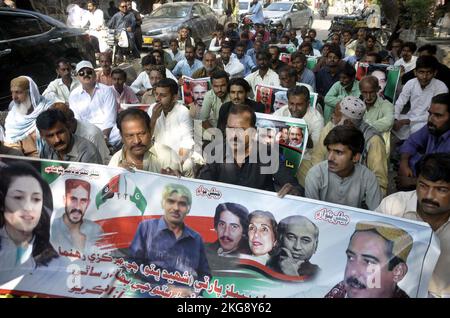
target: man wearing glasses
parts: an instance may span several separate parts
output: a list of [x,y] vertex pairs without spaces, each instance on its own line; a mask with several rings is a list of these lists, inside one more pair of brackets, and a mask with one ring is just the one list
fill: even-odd
[[96,126],[101,129],[106,139],[112,144],[116,144],[119,140],[110,140],[110,133],[116,121],[117,111],[117,106],[112,87],[107,86],[97,82],[95,71],[90,61],[81,61],[76,66],[76,70],[77,78],[81,84],[81,86],[72,91],[69,97],[69,104],[77,120],[86,121]]

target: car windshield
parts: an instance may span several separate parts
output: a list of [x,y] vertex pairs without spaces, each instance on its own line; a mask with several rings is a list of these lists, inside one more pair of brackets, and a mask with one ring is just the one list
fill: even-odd
[[267,11],[289,11],[292,5],[291,3],[272,3],[264,10]]
[[153,12],[150,16],[156,18],[183,18],[188,16],[191,8],[190,6],[163,6]]
[[242,10],[248,10],[249,4],[249,2],[239,2],[239,9]]

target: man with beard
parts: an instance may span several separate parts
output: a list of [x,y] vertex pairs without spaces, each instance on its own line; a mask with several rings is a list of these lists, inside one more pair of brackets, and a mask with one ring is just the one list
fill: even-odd
[[249,253],[247,232],[249,223],[248,218],[249,211],[243,206],[236,203],[227,202],[219,204],[216,208],[214,219],[214,229],[216,230],[218,238],[215,242],[206,245],[207,256],[211,269],[223,268],[230,264],[230,258],[226,259],[223,257],[238,257],[240,253]]
[[282,219],[278,224],[278,236],[277,241],[279,244],[276,251],[267,264],[267,266],[278,272],[291,276],[308,276],[312,278],[318,273],[320,269],[318,265],[313,264],[309,261],[313,255],[317,250],[318,245],[319,231],[318,227],[306,217],[298,215],[294,215]]
[[303,131],[301,127],[295,126],[291,126],[289,129],[288,134],[289,146],[293,147],[300,148],[302,147],[303,139]]
[[436,95],[432,100],[431,105],[428,111],[429,115],[427,125],[422,128],[408,138],[403,144],[400,149],[401,158],[399,170],[399,184],[403,187],[407,188],[415,185],[416,181],[415,177],[417,176],[415,169],[416,164],[424,155],[434,153],[443,152],[450,153],[450,93]]
[[37,149],[36,120],[39,114],[49,108],[53,103],[53,99],[48,99],[40,95],[37,85],[30,77],[23,76],[12,79],[10,85],[11,89],[12,101],[9,106],[10,110],[5,121],[5,138],[4,142],[5,146],[19,150],[26,156],[39,157],[39,150]]
[[57,160],[77,162],[94,163],[103,164],[102,158],[93,143],[82,137],[73,134],[69,129],[69,124],[66,117],[63,112],[57,109],[50,109],[41,113],[36,120],[36,125],[42,138],[45,142],[40,153],[40,158],[52,160]]
[[449,225],[450,207],[450,155],[448,151],[445,153],[439,153],[429,154],[423,157],[416,166],[418,178],[415,191],[405,192],[397,192],[385,198],[376,210],[381,213],[414,220],[427,222],[431,227],[439,240],[441,252],[433,272],[429,286],[429,296],[442,298],[450,293],[450,229]]
[[192,78],[196,79],[197,78],[201,78],[210,77],[215,71],[222,70],[223,66],[219,60],[217,60],[217,55],[213,52],[206,52],[203,56],[203,66],[192,74]]
[[332,46],[329,51],[327,55],[327,61],[326,66],[319,71],[316,76],[316,91],[319,95],[319,101],[321,104],[324,103],[324,98],[327,94],[330,89],[340,78],[340,74],[341,70],[339,66],[342,57],[340,49],[336,47]]
[[276,72],[278,75],[279,73],[279,71],[286,66],[288,65],[279,59],[280,53],[280,47],[272,45],[274,46],[269,46],[269,52],[271,55],[270,68]]
[[[291,57],[292,63],[292,67],[296,70],[297,76],[296,81],[311,86],[313,93],[316,89],[316,81],[314,73],[306,67],[307,62],[307,58],[306,57],[302,52],[294,52]],[[281,80],[281,73],[277,73],[280,75],[280,82]]]
[[188,105],[191,118],[194,119],[199,119],[200,114],[205,96],[208,91],[208,82],[206,81],[195,81],[190,83],[192,98],[193,96],[193,101],[192,103]]
[[366,167],[359,163],[364,149],[364,137],[362,132],[353,126],[346,126],[344,125],[333,128],[326,137],[323,143],[328,151],[327,159],[314,166],[307,174],[305,182],[305,196],[308,198],[359,208],[367,208],[372,211],[378,206],[382,198],[382,194],[375,174]]
[[325,298],[410,298],[397,284],[404,278],[408,271],[407,258],[413,246],[413,240],[410,234],[403,230],[390,224],[386,223],[371,221],[361,221],[356,224],[355,231],[352,235],[346,252],[347,258],[347,262],[344,276],[344,280],[332,288],[325,296]]
[[65,210],[63,216],[55,219],[51,227],[50,234],[50,241],[57,251],[60,249],[65,251],[74,250],[84,254],[88,254],[95,251],[95,242],[100,239],[103,233],[102,228],[96,223],[90,220],[84,218],[90,203],[90,195],[91,185],[86,181],[78,179],[65,179],[65,194],[63,198],[65,205]]

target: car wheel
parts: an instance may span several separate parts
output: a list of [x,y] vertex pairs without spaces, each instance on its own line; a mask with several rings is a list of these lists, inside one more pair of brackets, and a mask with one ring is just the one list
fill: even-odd
[[292,23],[290,19],[288,19],[285,24],[285,30],[290,31],[292,28]]
[[307,28],[310,29],[312,27],[313,21],[312,17],[310,17],[308,21]]

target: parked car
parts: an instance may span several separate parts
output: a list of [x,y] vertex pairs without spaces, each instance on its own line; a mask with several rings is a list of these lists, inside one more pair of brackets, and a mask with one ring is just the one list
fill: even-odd
[[10,89],[10,80],[18,76],[26,75],[32,78],[38,86],[41,92],[46,88],[49,82],[56,78],[55,61],[63,56],[74,64],[81,60],[90,60],[95,66],[95,52],[89,41],[89,37],[83,30],[70,28],[58,21],[48,16],[33,11],[2,9],[0,11],[0,110],[5,110],[11,100]]
[[169,39],[178,37],[178,29],[182,26],[188,26],[191,30],[191,36],[195,39],[199,38],[206,43],[212,39],[212,33],[218,23],[218,15],[206,4],[198,2],[177,2],[175,3],[168,3],[164,4],[150,14],[151,15],[144,16],[142,25],[143,43],[143,47],[151,47],[154,39],[158,38],[162,40],[164,46],[168,46]]
[[299,29],[305,27],[311,28],[313,21],[313,17],[314,13],[306,4],[302,2],[281,1],[272,3],[262,11],[265,18],[266,24],[272,24],[276,23],[281,22],[286,30]]

